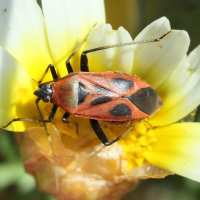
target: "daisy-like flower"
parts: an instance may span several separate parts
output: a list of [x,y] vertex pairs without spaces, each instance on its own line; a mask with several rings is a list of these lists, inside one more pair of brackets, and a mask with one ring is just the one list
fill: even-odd
[[[199,46],[187,56],[190,39],[186,31],[173,30],[161,42],[155,43],[127,46],[105,50],[88,54],[90,71],[121,71],[130,73],[138,76],[149,83],[157,92],[163,101],[163,107],[147,122],[139,122],[128,135],[116,143],[108,147],[104,147],[94,133],[87,119],[78,118],[70,116],[69,121],[77,122],[79,126],[79,135],[74,128],[63,123],[61,119],[64,113],[61,109],[57,111],[55,118],[52,123],[47,125],[51,137],[59,168],[58,169],[59,189],[55,185],[55,161],[44,129],[40,123],[32,122],[14,122],[5,129],[12,131],[25,133],[16,133],[16,137],[19,144],[23,161],[27,172],[35,176],[39,189],[54,195],[59,199],[71,199],[75,200],[94,199],[119,199],[137,184],[137,179],[148,178],[160,178],[175,173],[200,182],[199,169],[200,158],[198,154],[200,146],[200,123],[176,123],[194,110],[200,102],[200,64],[199,57],[200,51]],[[71,64],[75,72],[79,70],[79,59],[82,50],[96,47],[133,41],[130,35],[122,26],[115,32],[110,25],[105,24],[104,3],[100,0],[75,1],[61,0],[42,0],[42,11],[35,0],[0,0],[0,71],[1,75],[0,84],[0,125],[4,126],[14,118],[23,118],[40,119],[39,115],[35,105],[35,97],[33,93],[37,88],[37,82],[41,78],[49,63],[54,64],[60,77],[64,77],[67,73],[65,62],[68,57],[89,33],[87,40],[82,48],[73,58]],[[164,17],[155,21],[144,29],[135,39],[135,41],[160,37],[171,29],[168,19]],[[110,141],[122,134],[127,128],[100,123]],[[39,103],[45,119],[48,117],[52,104]],[[48,74],[44,81],[50,81],[52,75]],[[95,23],[99,24],[93,27]]]

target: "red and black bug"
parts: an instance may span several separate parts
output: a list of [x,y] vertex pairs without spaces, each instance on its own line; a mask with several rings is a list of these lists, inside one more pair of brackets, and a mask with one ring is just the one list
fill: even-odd
[[[73,56],[83,44],[85,41],[82,42],[66,61],[67,70],[69,74],[63,78],[59,78],[54,67],[54,65],[50,64],[39,82],[39,89],[33,93],[37,96],[36,104],[39,110],[38,103],[40,100],[53,103],[53,106],[47,120],[37,119],[15,118],[2,128],[6,127],[15,121],[31,121],[47,123],[52,121],[55,115],[57,108],[60,107],[66,112],[61,120],[65,123],[73,123],[66,121],[70,115],[74,115],[80,117],[88,118],[94,131],[103,144],[107,146],[119,140],[124,134],[110,142],[108,140],[100,126],[98,120],[104,121],[114,125],[133,125],[140,121],[153,115],[158,110],[162,103],[156,91],[148,84],[137,76],[133,76],[129,74],[117,71],[113,72],[89,72],[87,54],[96,51],[111,48],[129,45],[153,42],[158,42],[171,32],[169,31],[161,37],[157,39],[111,45],[83,51],[81,57],[81,72],[76,72],[74,73],[70,63],[70,60]],[[53,79],[53,81],[46,83],[41,83],[50,68]]]
[[63,120],[65,123],[70,114],[80,117],[84,117],[90,119],[91,126],[96,134],[104,145],[110,145],[118,140],[120,137],[110,142],[107,139],[104,133],[98,124],[98,120],[110,123],[116,125],[133,125],[142,120],[151,116],[158,109],[161,104],[159,97],[153,88],[148,84],[146,82],[135,76],[121,72],[107,72],[103,73],[97,72],[85,72],[71,73],[67,76],[54,82],[51,86],[46,84],[34,93],[40,98],[44,93],[44,98],[47,98],[47,93],[49,92],[48,99],[67,112],[63,115]]
[[[74,123],[66,121],[70,115],[74,115],[80,117],[88,118],[94,131],[102,143],[106,146],[110,145],[122,138],[128,131],[127,131],[119,137],[110,142],[108,140],[97,120],[100,120],[115,125],[133,125],[140,121],[153,115],[158,110],[162,103],[156,91],[148,84],[137,76],[133,76],[129,74],[117,71],[113,72],[89,72],[87,54],[96,51],[117,47],[136,44],[155,42],[162,40],[169,32],[157,39],[111,45],[83,51],[81,57],[81,72],[74,72],[69,61],[82,45],[84,41],[82,42],[66,61],[66,66],[69,74],[63,78],[59,78],[53,65],[51,64],[48,66],[44,74],[39,82],[39,89],[33,93],[37,96],[36,104],[40,113],[41,119],[36,119],[16,118],[9,122],[3,129],[15,121],[28,121],[43,122],[47,134],[49,136],[45,123],[51,122],[55,115],[57,108],[60,107],[66,112],[61,120],[65,123]],[[38,104],[41,101],[54,103],[47,120],[43,120]],[[53,81],[41,84],[46,74],[50,68],[53,77]],[[51,145],[52,151],[53,151],[52,143]],[[56,161],[55,154],[54,155],[55,162]]]

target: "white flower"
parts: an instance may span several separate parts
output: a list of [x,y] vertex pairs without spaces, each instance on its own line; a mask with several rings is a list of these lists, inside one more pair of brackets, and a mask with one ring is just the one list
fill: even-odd
[[[120,71],[127,72],[140,77],[152,85],[163,101],[163,107],[147,122],[138,123],[128,135],[116,144],[107,147],[103,147],[89,125],[88,120],[71,117],[70,120],[79,123],[79,137],[75,134],[73,128],[69,127],[61,121],[63,111],[59,110],[49,128],[59,167],[59,179],[60,185],[59,190],[55,189],[54,162],[49,144],[44,131],[40,123],[14,121],[5,129],[17,132],[28,131],[24,134],[19,134],[18,138],[25,166],[28,172],[35,175],[40,189],[52,193],[60,199],[72,197],[78,199],[88,199],[89,197],[103,199],[112,197],[112,189],[119,192],[118,199],[131,184],[137,182],[134,178],[155,177],[162,177],[173,172],[200,182],[199,169],[200,158],[199,154],[200,142],[200,123],[175,123],[194,110],[200,102],[200,77],[199,73],[200,65],[199,57],[200,51],[198,46],[189,56],[186,55],[190,40],[186,31],[173,30],[161,42],[127,46],[99,51],[88,54],[90,71]],[[54,64],[60,77],[67,75],[65,63],[68,57],[89,33],[86,43],[74,57],[71,62],[74,71],[80,71],[79,60],[82,50],[113,44],[133,41],[130,35],[122,26],[115,32],[110,25],[105,23],[104,3],[100,0],[75,1],[65,0],[42,0],[42,11],[35,0],[0,0],[0,72],[1,76],[0,83],[0,125],[4,126],[14,118],[27,118],[38,119],[39,115],[35,105],[35,97],[33,93],[37,88],[36,81],[40,80],[49,63]],[[163,16],[148,26],[136,37],[134,41],[159,38],[171,29],[169,21]],[[127,129],[122,127],[113,127],[101,122],[101,124],[109,138],[114,138]],[[48,116],[51,104],[40,104],[45,120]],[[151,164],[169,171],[162,174],[160,170],[155,168]],[[53,79],[49,73],[44,81]]]

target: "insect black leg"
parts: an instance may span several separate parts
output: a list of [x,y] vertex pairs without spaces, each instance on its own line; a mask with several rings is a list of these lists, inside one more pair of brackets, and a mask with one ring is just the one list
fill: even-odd
[[[85,42],[86,41],[89,34],[86,36],[86,37],[80,44],[72,53],[68,58],[66,62],[66,66],[68,71],[68,73],[72,73],[73,71],[72,66],[71,68],[70,60],[81,47]],[[92,27],[96,26],[97,23],[94,23],[96,24]]]
[[125,136],[133,127],[132,125],[126,132],[125,132],[120,136],[112,141],[110,143],[108,140],[105,134],[101,128],[97,120],[90,119],[90,123],[93,129],[97,136],[100,140],[105,146],[108,146],[116,142]]
[[47,123],[51,122],[53,119],[55,115],[56,111],[58,107],[58,106],[54,104],[50,112],[49,116],[47,120],[38,119],[34,119],[20,118],[16,118],[9,122],[7,125],[2,127],[2,128],[6,128],[8,126],[13,122],[18,121],[22,121],[37,122],[43,122],[43,121]]
[[82,51],[81,58],[81,71],[85,72],[89,72],[88,62],[87,53],[89,52],[85,51],[83,53]]
[[73,52],[68,58],[66,62],[66,66],[68,71],[68,73],[72,73],[73,71],[72,66],[71,68],[70,60],[81,47],[85,42],[87,38],[87,36],[80,44]]
[[49,69],[50,68],[52,76],[54,80],[54,81],[58,79],[58,76],[56,72],[55,68],[53,64],[49,64],[42,77],[38,82],[38,84],[42,84],[41,83],[46,75]]
[[62,121],[67,124],[70,124],[76,126],[76,132],[78,135],[78,124],[76,122],[72,122],[68,121],[67,120],[70,115],[70,114],[66,112],[63,116]]
[[[38,104],[39,104],[40,99],[41,101],[41,97],[38,97],[35,102],[39,113],[44,127],[46,134],[48,138],[52,153],[55,163],[55,182],[56,188],[59,188],[59,184],[58,171],[58,163],[56,155],[54,149],[52,142],[51,136],[47,128],[44,120],[40,109]],[[49,118],[51,117],[50,121],[51,120],[52,120],[55,114],[58,107],[58,106],[54,104],[49,116]]]
[[106,146],[110,145],[108,140],[100,126],[97,120],[90,119],[90,123],[93,129],[97,136],[104,145]]
[[139,41],[123,43],[112,45],[104,46],[92,49],[87,50],[82,52],[81,59],[81,71],[89,72],[88,62],[87,53],[89,53],[93,52],[107,49],[112,48],[125,46],[129,45],[138,44],[146,43],[157,42],[161,41],[164,37],[168,35],[171,31],[168,31],[168,32],[161,36],[160,38],[148,40]]
[[66,65],[68,73],[72,73],[73,71],[73,70],[69,61],[74,54],[76,53],[72,52],[75,53],[70,55],[71,56],[67,59],[66,64]]

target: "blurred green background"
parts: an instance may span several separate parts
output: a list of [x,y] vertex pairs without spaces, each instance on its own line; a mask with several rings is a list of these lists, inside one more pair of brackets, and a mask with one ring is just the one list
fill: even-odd
[[[106,13],[107,17],[107,22],[109,23],[116,29],[121,26],[128,30],[132,37],[133,38],[147,25],[153,21],[165,15],[170,21],[172,29],[182,29],[188,31],[191,39],[190,51],[200,44],[200,0],[131,0],[105,0]],[[34,179],[29,175],[24,173],[24,169],[20,160],[19,150],[12,133],[0,130],[0,200],[45,200],[56,200],[53,196],[41,193],[37,191]],[[159,180],[155,179],[143,180],[136,189],[123,197],[122,200],[181,200],[200,200],[200,183],[195,182],[176,175]],[[200,121],[200,106],[198,108],[195,119],[196,121]]]

